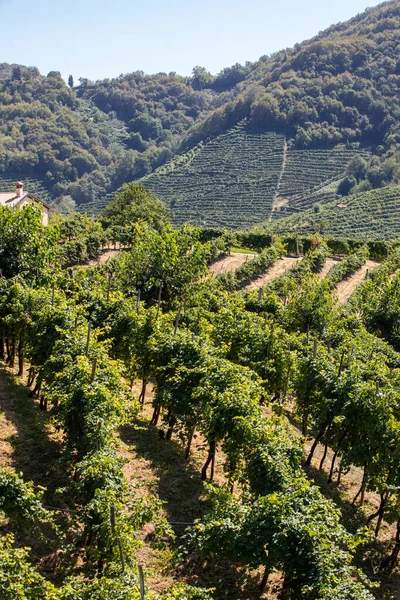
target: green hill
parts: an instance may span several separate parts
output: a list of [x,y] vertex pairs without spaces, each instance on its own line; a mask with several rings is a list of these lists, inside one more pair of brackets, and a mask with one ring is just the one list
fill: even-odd
[[183,154],[140,181],[170,206],[176,225],[188,220],[193,223],[234,228],[248,227],[271,217],[275,219],[310,208],[316,203],[324,203],[335,199],[337,184],[344,175],[349,161],[355,156],[369,156],[366,152],[347,148],[340,144],[329,150],[287,150],[284,135],[271,132],[254,133],[245,121],[204,145],[200,145],[184,155]]
[[335,25],[311,39],[251,63],[228,67],[215,76],[196,66],[191,77],[182,77],[174,73],[147,75],[140,71],[97,82],[82,80],[76,88],[68,88],[57,71],[42,77],[36,68],[0,64],[0,174],[16,172],[43,182],[53,198],[72,197],[83,211],[98,213],[125,182],[140,179],[172,207],[176,224],[183,221],[235,228],[249,226],[268,219],[280,219],[336,200],[338,184],[346,178],[344,185],[356,192],[400,184],[400,0],[393,0],[368,10],[346,22]]
[[287,153],[283,174],[278,187],[274,216],[276,218],[311,207],[314,202],[323,201],[322,196],[317,200],[315,196],[319,194],[332,182],[337,184],[338,180],[344,177],[347,165],[354,156],[368,156],[367,153],[356,150],[348,149],[340,144],[329,150],[323,149],[297,150],[291,148]]
[[392,239],[400,237],[400,185],[392,185],[383,188],[343,197],[320,207],[318,211],[309,209],[266,225],[266,229],[278,232],[288,232],[302,234],[308,234],[318,232],[331,236],[357,239],[366,237],[374,239]]
[[143,184],[150,189],[170,206],[177,224],[188,221],[209,226],[246,227],[269,216],[272,206],[283,163],[284,136],[273,133],[252,133],[248,131],[246,124],[243,123],[199,148],[190,158],[174,168],[172,162],[167,169],[162,169],[142,180]]

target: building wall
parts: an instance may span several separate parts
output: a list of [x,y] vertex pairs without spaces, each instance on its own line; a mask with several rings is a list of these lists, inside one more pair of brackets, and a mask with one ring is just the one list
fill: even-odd
[[42,212],[42,221],[44,226],[48,226],[49,214],[49,209],[43,205],[34,201],[29,198],[24,198],[24,200],[19,204],[19,208],[22,208],[29,205],[32,205],[40,208]]

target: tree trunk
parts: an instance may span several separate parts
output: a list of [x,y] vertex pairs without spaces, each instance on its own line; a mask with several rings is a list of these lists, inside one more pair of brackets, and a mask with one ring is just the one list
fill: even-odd
[[143,406],[144,405],[146,389],[147,385],[147,380],[145,377],[142,381],[142,386],[141,391],[139,397],[139,401],[141,406]]
[[150,424],[156,426],[158,423],[159,418],[161,410],[161,406],[160,402],[156,402],[153,413],[152,418],[150,422]]
[[27,385],[27,387],[30,387],[32,385],[35,378],[35,371],[34,367],[31,366],[29,369]]
[[338,486],[340,485],[343,468],[344,460],[345,457],[343,456],[341,461],[340,464],[339,469],[338,476],[336,484]]
[[383,520],[384,512],[387,501],[389,497],[389,492],[386,492],[385,502],[384,503],[380,508],[381,509],[379,515],[378,514],[378,519],[374,534],[376,536],[374,537],[378,537],[381,526]]
[[334,470],[336,459],[339,453],[341,446],[341,445],[345,438],[347,434],[347,428],[342,434],[338,442],[337,448],[335,452],[332,460],[331,467],[327,483],[332,483],[332,481]]
[[397,528],[394,547],[392,553],[380,564],[380,569],[384,569],[389,568],[390,571],[392,571],[396,565],[399,556],[400,550],[400,518],[397,522]]
[[353,497],[352,505],[356,505],[355,504],[359,496],[361,495],[361,499],[360,506],[363,506],[366,486],[367,480],[367,473],[368,463],[365,463],[364,466],[363,478],[359,489],[354,498]]
[[214,477],[215,463],[215,455],[216,453],[214,448],[214,452],[212,456],[211,467],[210,477],[210,481],[213,481]]
[[24,364],[24,345],[23,338],[21,337],[19,342],[18,349],[18,363],[19,365],[18,376],[21,377],[23,376]]
[[328,427],[326,432],[326,436],[325,441],[324,451],[319,467],[319,471],[322,471],[323,465],[325,461],[327,454],[329,439],[329,430],[330,428]]
[[175,426],[176,422],[176,418],[171,415],[169,411],[168,428],[166,438],[167,440],[171,440],[174,426]]
[[9,363],[9,367],[12,368],[14,368],[15,364],[16,344],[15,338],[13,338],[12,341],[10,349]]
[[0,338],[0,360],[4,361],[5,357],[5,340],[3,335],[1,335]]
[[262,593],[263,592],[267,584],[270,573],[270,568],[267,566],[266,566],[264,571],[263,576],[259,585],[259,589]]
[[302,435],[305,436],[307,435],[308,427],[308,414],[306,411],[303,415],[302,420]]
[[323,436],[330,422],[326,421],[321,425],[321,427],[318,433],[310,450],[310,452],[305,463],[305,466],[310,466],[316,447],[320,440]]
[[39,374],[34,389],[30,392],[28,396],[33,398],[35,397],[39,397],[42,383],[43,379],[43,376],[40,372]]
[[189,434],[185,451],[185,459],[188,460],[189,458],[190,453],[191,445],[195,431],[195,426],[193,426],[189,432]]
[[379,533],[379,532],[383,517],[386,503],[387,503],[389,497],[389,493],[390,492],[386,491],[380,494],[381,501],[378,510],[374,513],[368,518],[366,523],[367,527],[377,516],[378,520],[377,525],[375,529],[375,536],[376,538]]
[[[203,481],[207,479],[207,470],[209,465],[214,461],[216,445],[215,440],[211,440],[209,443],[209,447],[208,456],[205,462],[201,472],[201,478]],[[211,482],[212,480],[214,467],[212,463],[212,475],[210,478]]]

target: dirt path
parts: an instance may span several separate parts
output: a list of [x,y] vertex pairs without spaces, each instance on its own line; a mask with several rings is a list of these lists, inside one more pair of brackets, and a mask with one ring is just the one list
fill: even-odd
[[90,266],[93,266],[104,263],[118,255],[121,251],[121,249],[111,249],[102,253],[98,259],[93,259],[82,265],[79,265],[83,268],[86,268]]
[[336,258],[328,257],[325,262],[324,266],[323,267],[319,273],[320,278],[322,279],[326,277],[333,266],[339,262],[341,262],[341,259]]
[[28,397],[29,390],[22,384],[22,380],[17,381],[11,371],[1,365],[0,372],[0,465],[22,472],[25,480],[32,480],[37,484],[47,487],[50,491],[55,489],[61,483],[65,484],[65,474],[55,466],[60,455],[62,436],[52,427],[47,413],[42,413],[39,409],[36,401]]
[[345,304],[356,289],[365,278],[368,269],[369,273],[370,272],[377,267],[379,263],[371,260],[367,260],[365,264],[353,275],[347,279],[340,282],[337,286],[335,290],[338,298],[338,304],[341,305]]
[[244,263],[254,258],[255,254],[233,253],[229,255],[222,259],[217,261],[210,266],[209,269],[213,277],[222,274],[234,271],[240,267]]
[[270,283],[275,279],[282,275],[288,270],[294,266],[294,264],[300,260],[300,258],[288,257],[282,257],[268,269],[268,271],[250,283],[245,289],[249,290],[253,290],[261,288]]
[[287,166],[288,150],[286,137],[285,137],[283,149],[283,156],[282,165],[277,184],[274,196],[273,204],[270,215],[268,220],[272,222],[272,216],[274,212],[278,205],[279,191],[280,184]]
[[13,465],[13,441],[17,435],[17,429],[13,421],[13,414],[10,414],[9,402],[10,404],[9,394],[4,379],[5,375],[0,370],[0,466],[11,468]]

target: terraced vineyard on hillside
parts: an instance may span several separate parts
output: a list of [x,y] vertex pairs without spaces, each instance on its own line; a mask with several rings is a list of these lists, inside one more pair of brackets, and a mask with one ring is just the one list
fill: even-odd
[[245,227],[266,219],[270,215],[279,178],[281,173],[283,160],[284,136],[273,133],[264,133],[252,134],[247,131],[246,125],[242,123],[200,148],[186,164],[168,172],[164,167],[140,181],[171,207],[176,225],[187,221],[208,226]]
[[293,215],[275,222],[272,228],[281,232],[296,232],[300,234],[319,232],[330,235],[350,238],[354,239],[367,236],[376,239],[390,239],[400,236],[400,186],[396,185],[348,196],[335,201],[321,207],[318,213],[310,209],[298,215]]
[[76,209],[78,213],[97,216],[115,197],[116,193],[121,190],[119,190],[116,192],[110,193],[103,197],[98,199],[91,202],[85,203],[77,206]]
[[365,156],[369,153],[363,151],[348,149],[343,145],[338,145],[332,149],[328,150],[319,149],[315,150],[288,150],[286,158],[285,168],[278,187],[278,191],[273,213],[273,218],[281,218],[289,214],[310,208],[316,203],[324,203],[335,199],[337,186],[340,180],[344,175],[347,164],[356,155]]

